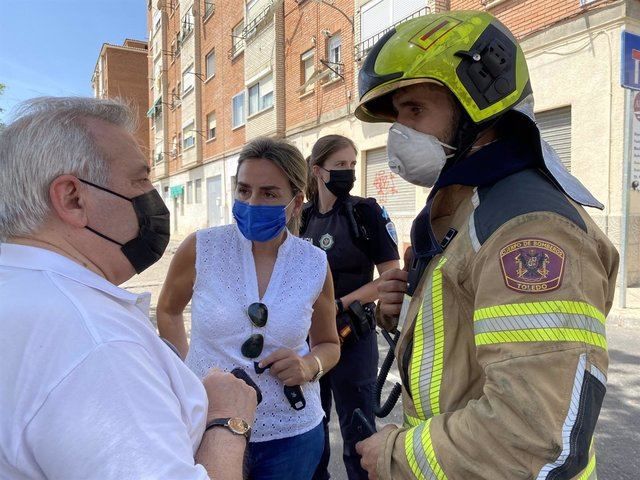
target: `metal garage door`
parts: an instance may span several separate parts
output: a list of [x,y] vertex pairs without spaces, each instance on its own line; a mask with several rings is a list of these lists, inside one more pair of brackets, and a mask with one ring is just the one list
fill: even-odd
[[366,151],[366,196],[375,198],[381,206],[384,206],[392,217],[398,216],[411,215],[415,215],[415,186],[407,182],[400,177],[389,170],[386,148],[381,148],[377,149]]
[[552,146],[557,153],[567,170],[571,171],[571,106],[540,112],[535,115],[537,123],[540,129],[543,139]]

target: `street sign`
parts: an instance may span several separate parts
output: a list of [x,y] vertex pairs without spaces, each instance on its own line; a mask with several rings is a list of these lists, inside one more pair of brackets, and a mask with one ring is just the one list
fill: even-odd
[[621,83],[622,87],[635,90],[640,90],[640,36],[624,31],[622,32],[621,67]]

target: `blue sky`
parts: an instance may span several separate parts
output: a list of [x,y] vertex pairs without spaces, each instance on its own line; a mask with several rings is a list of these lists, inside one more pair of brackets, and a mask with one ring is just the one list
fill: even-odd
[[147,35],[146,17],[147,0],[0,0],[0,82],[6,85],[4,94],[0,96],[0,108],[5,110],[0,116],[0,121],[8,119],[11,110],[17,103],[36,96],[49,95],[61,96],[70,95],[92,96],[91,78],[96,61],[103,43],[121,44],[125,38],[146,39]]

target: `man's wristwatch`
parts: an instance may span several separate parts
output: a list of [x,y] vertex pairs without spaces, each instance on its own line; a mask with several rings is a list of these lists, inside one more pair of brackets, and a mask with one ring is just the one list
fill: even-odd
[[314,375],[310,381],[311,382],[315,382],[319,380],[323,374],[324,373],[322,364],[320,360],[317,356],[312,354],[311,356],[313,357],[317,364],[318,368],[318,372]]
[[251,432],[251,428],[248,423],[244,420],[240,418],[236,417],[232,417],[228,418],[220,418],[214,419],[207,423],[205,430],[205,432],[214,427],[224,427],[228,429],[233,433],[237,435],[243,435],[247,441],[250,439]]

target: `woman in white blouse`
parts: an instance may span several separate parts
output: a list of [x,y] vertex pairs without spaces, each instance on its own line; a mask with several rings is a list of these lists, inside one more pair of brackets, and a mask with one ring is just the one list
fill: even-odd
[[[175,345],[189,367],[202,378],[212,366],[230,371],[237,367],[243,368],[261,389],[263,398],[257,409],[255,422],[251,430],[247,468],[250,479],[310,479],[320,459],[324,438],[318,379],[338,362],[339,342],[336,329],[333,284],[324,252],[296,236],[307,176],[307,165],[301,153],[293,146],[281,140],[260,138],[246,144],[239,156],[233,213],[237,223],[198,231],[183,242],[173,258],[157,307],[158,326],[162,337]],[[191,341],[188,345],[182,313],[192,299]],[[241,419],[223,419],[210,427],[225,426],[236,432],[243,429]]]

